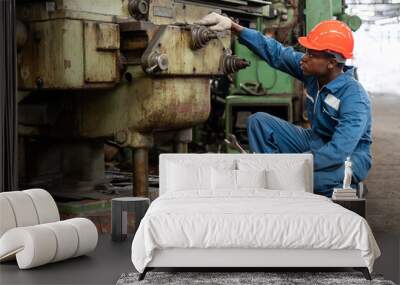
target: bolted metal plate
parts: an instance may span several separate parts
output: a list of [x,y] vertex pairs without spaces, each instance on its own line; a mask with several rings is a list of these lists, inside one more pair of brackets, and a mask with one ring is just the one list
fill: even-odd
[[[84,78],[86,82],[118,82],[117,53],[113,50],[119,47],[119,36],[115,35],[115,33],[119,33],[119,31],[115,24],[108,24],[104,23],[100,25],[98,23],[91,21],[86,21],[84,24],[84,72]],[[98,50],[99,43],[101,48],[106,50]]]

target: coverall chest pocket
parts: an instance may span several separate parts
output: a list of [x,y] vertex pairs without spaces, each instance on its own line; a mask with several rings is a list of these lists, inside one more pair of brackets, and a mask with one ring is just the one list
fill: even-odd
[[332,124],[335,125],[337,125],[339,112],[324,102],[322,103],[322,107],[323,117],[326,119],[324,120],[328,125],[332,126]]
[[322,110],[324,114],[324,118],[325,117],[329,120],[334,121],[332,122],[335,126],[338,120],[339,110],[341,100],[332,94],[328,93],[325,97],[322,103]]

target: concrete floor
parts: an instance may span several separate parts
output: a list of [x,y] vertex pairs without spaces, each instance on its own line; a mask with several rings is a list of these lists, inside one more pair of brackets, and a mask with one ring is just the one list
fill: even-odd
[[[29,284],[35,285],[52,284],[115,284],[122,273],[135,271],[130,258],[130,253],[131,239],[123,242],[118,243],[112,242],[109,235],[101,235],[99,241],[98,246],[95,251],[88,255],[28,270],[19,270],[15,262],[10,262],[0,265],[0,285]],[[386,234],[376,234],[375,236],[382,252],[382,256],[375,263],[374,273],[378,273],[383,274],[385,278],[393,281],[397,284],[400,280],[400,239]],[[285,271],[285,269],[281,269],[278,271]],[[338,269],[337,271],[344,271],[342,269]],[[334,268],[329,271],[336,271]],[[317,271],[310,269],[309,271]]]
[[373,165],[367,180],[367,184],[369,191],[367,198],[367,219],[371,226],[376,231],[384,231],[395,235],[400,236],[400,133],[400,96],[388,94],[371,94],[372,107],[373,111],[373,142],[372,146],[373,156]]

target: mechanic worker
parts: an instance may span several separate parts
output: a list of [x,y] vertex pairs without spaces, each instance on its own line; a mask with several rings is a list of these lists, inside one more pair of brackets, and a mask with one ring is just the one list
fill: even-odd
[[264,112],[260,112],[253,114],[248,118],[247,127],[250,151],[258,153],[312,153],[314,158],[314,193],[331,197],[334,187],[341,187],[344,176],[344,165],[346,158],[350,157],[353,172],[352,187],[366,178],[371,167],[371,105],[368,95],[362,86],[353,76],[354,68],[345,64],[346,59],[352,58],[354,43],[352,32],[348,26],[342,22],[335,20],[322,21],[313,28],[306,37],[301,37],[297,40],[306,49],[305,53],[296,51],[291,47],[286,47],[276,40],[257,31],[242,26],[234,22],[229,18],[213,12],[195,23],[208,26],[210,30],[219,31],[230,30],[238,36],[238,40],[274,68],[289,74],[303,82],[306,92],[306,101],[307,115],[312,128],[303,128]]

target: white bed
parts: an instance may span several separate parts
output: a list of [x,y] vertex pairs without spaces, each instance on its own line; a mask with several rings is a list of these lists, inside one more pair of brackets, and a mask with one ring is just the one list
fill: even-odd
[[[374,263],[380,252],[368,224],[362,217],[334,203],[329,199],[312,193],[312,156],[308,154],[285,155],[279,154],[162,154],[160,158],[160,197],[153,202],[142,221],[134,238],[132,246],[132,261],[137,270],[142,273],[140,280],[149,269],[159,267],[351,267],[364,269],[363,273],[368,279]],[[263,175],[259,169],[265,169],[267,184],[262,189],[256,180]],[[236,175],[234,188],[228,183],[232,173]],[[211,184],[207,182],[208,167],[212,167]],[[190,170],[197,169],[196,175],[191,177]]]

